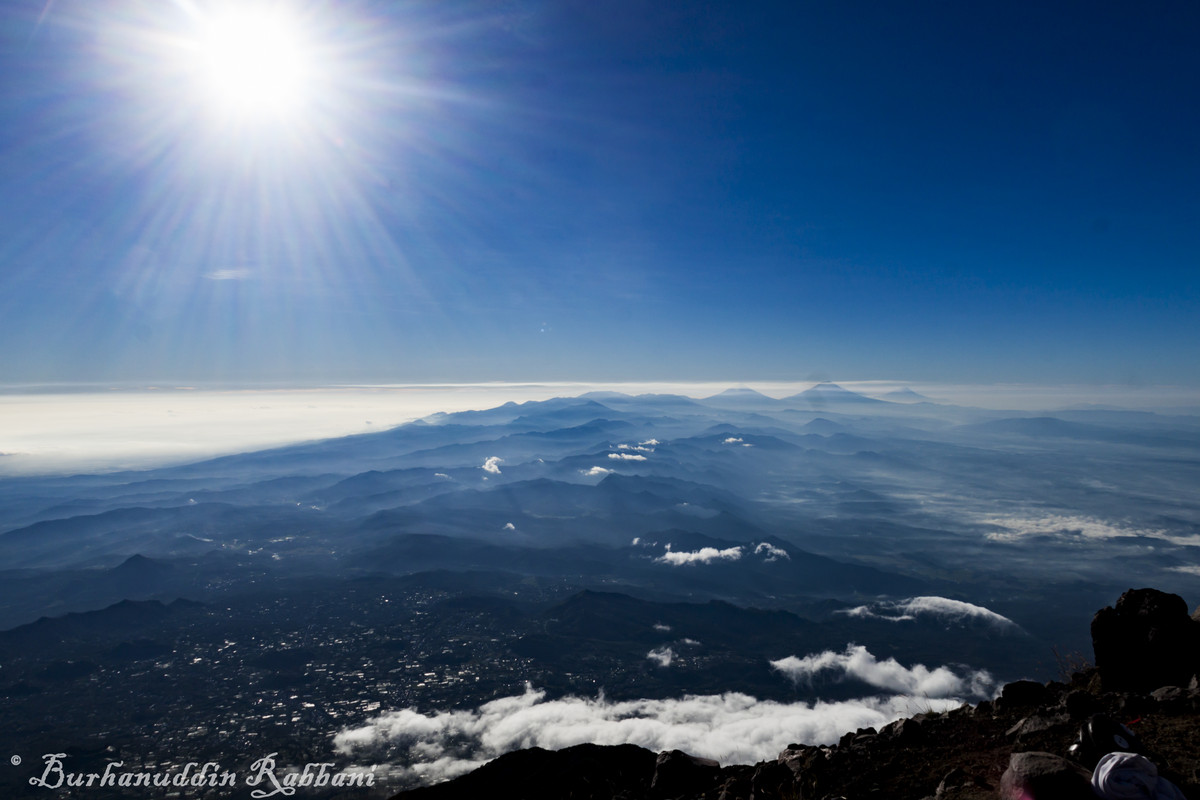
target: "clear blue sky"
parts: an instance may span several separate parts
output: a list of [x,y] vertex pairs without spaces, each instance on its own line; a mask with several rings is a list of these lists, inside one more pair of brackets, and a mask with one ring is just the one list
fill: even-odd
[[1200,5],[1189,2],[551,2],[280,2],[301,32],[305,105],[280,112],[220,105],[199,84],[188,49],[220,5],[148,0],[13,0],[0,16],[0,382],[94,381],[405,382],[435,381],[876,379],[1200,384]]

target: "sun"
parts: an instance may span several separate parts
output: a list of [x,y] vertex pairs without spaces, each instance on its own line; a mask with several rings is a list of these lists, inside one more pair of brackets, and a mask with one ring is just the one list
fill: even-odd
[[298,22],[279,7],[234,6],[199,21],[193,48],[193,73],[206,100],[217,111],[244,119],[288,117],[298,112],[307,103],[314,70],[314,48]]

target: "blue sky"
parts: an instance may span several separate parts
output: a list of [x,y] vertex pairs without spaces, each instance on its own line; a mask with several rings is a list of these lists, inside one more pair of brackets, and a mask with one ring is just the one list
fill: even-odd
[[220,12],[220,3],[111,0],[19,1],[0,11],[0,382],[140,381],[290,383],[466,381],[859,380],[1200,384],[1200,136],[1200,9],[1190,3],[706,3],[693,2],[267,3],[302,30],[306,104],[284,114],[214,105],[179,60],[197,27]]

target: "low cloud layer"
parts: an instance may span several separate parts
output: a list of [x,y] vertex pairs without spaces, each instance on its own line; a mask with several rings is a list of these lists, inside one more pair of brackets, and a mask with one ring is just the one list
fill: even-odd
[[593,477],[604,476],[610,473],[611,470],[598,466],[594,466],[587,470],[581,470],[581,473],[586,476]]
[[921,596],[895,602],[884,602],[861,606],[837,612],[849,616],[874,618],[897,622],[925,617],[933,617],[954,622],[976,622],[983,623],[1001,632],[1016,633],[1023,631],[1018,624],[1008,618],[984,607],[965,602],[937,596]]
[[607,458],[614,460],[637,461],[645,461],[647,460],[646,456],[638,454],[632,454],[623,452],[621,453],[609,453]]
[[498,475],[502,473],[498,465],[504,460],[502,458],[493,456],[487,458],[481,468],[486,472]]
[[985,535],[988,540],[1003,543],[1017,543],[1029,538],[1048,538],[1066,542],[1083,540],[1098,541],[1132,537],[1158,538],[1181,546],[1200,546],[1200,535],[1174,535],[1162,529],[1140,527],[1131,523],[1111,521],[1082,515],[1060,514],[1047,514],[1039,516],[995,515],[982,517],[979,521],[993,529]]
[[385,713],[360,727],[343,730],[334,737],[335,749],[346,756],[396,765],[392,773],[400,778],[430,783],[458,776],[504,753],[535,746],[554,750],[589,742],[605,745],[631,743],[656,751],[677,749],[724,763],[751,763],[773,757],[790,742],[827,743],[836,741],[844,732],[862,727],[878,727],[923,709],[947,710],[960,704],[956,700],[901,696],[866,698],[852,701],[783,704],[738,693],[684,697],[679,699],[614,701],[570,697],[546,701],[544,692],[528,688],[523,695],[498,699],[473,710],[443,711],[425,715],[409,709]]
[[770,662],[772,667],[798,683],[812,684],[817,677],[841,680],[853,679],[885,691],[931,698],[970,697],[983,698],[991,695],[996,682],[987,671],[973,671],[960,675],[944,665],[932,670],[921,664],[905,667],[892,658],[881,661],[863,646],[849,645],[843,653],[829,651],[803,657],[791,656]]

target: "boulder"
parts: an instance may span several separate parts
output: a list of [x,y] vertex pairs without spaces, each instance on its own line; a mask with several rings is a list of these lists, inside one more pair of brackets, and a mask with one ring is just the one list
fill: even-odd
[[1091,628],[1096,663],[1105,691],[1124,690],[1148,692],[1166,685],[1185,686],[1200,667],[1200,624],[1188,614],[1186,603],[1180,596],[1151,589],[1130,589],[1119,598],[1115,606],[1102,609],[1094,616]]
[[556,800],[567,797],[583,800],[611,800],[616,797],[646,797],[655,760],[654,752],[629,744],[610,746],[581,744],[558,751],[549,751],[536,747],[505,754],[474,771],[453,780],[412,790],[401,795],[406,800],[461,800],[484,797],[494,800]]
[[1058,800],[1094,800],[1088,771],[1054,754],[1043,752],[1012,753],[1008,767],[1001,778],[1000,793],[1001,800],[1026,800],[1030,798],[1054,798]]
[[1001,694],[996,703],[997,707],[1007,712],[1017,708],[1023,708],[1039,706],[1047,703],[1050,697],[1050,690],[1041,683],[1027,680],[1021,680],[1004,685]]
[[1084,719],[1096,712],[1099,706],[1096,696],[1089,692],[1082,690],[1073,690],[1064,697],[1064,706],[1071,719]]
[[751,783],[751,792],[750,796],[752,800],[783,800],[794,796],[794,779],[791,769],[778,761],[767,761],[756,766]]
[[676,797],[702,794],[714,788],[720,776],[720,764],[713,760],[690,755],[679,750],[658,753],[651,783],[652,794],[659,797]]

